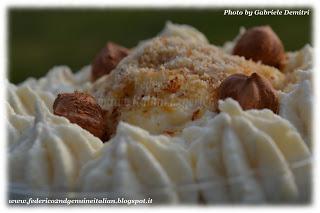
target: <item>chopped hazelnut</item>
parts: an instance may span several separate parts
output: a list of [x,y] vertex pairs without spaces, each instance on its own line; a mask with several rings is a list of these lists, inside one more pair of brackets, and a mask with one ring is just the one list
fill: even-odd
[[105,113],[103,109],[98,105],[95,99],[91,95],[84,93],[78,92],[73,93],[65,93],[59,94],[54,102],[53,107],[53,111],[55,115],[66,117],[71,123],[74,123],[85,129],[91,133],[95,136],[103,140],[106,137],[105,132],[105,126],[104,117]]
[[177,133],[175,131],[171,130],[166,130],[162,133],[164,134],[172,137]]
[[165,86],[163,89],[163,90],[168,92],[171,93],[175,93],[180,89],[181,85],[181,82],[180,84],[179,80],[177,76],[176,77],[170,80],[169,81]]
[[275,91],[269,81],[264,78],[256,73],[253,73],[250,77],[242,74],[235,74],[230,76],[223,81],[220,85],[218,89],[218,93],[219,99],[225,99],[230,97],[238,101],[241,106],[244,110],[253,109],[262,109],[267,108],[271,110],[275,113],[278,113],[279,105],[279,101]]
[[193,112],[191,120],[193,121],[196,120],[201,117],[201,109],[197,109],[197,110]]
[[254,27],[247,30],[238,41],[233,50],[233,54],[243,56],[247,59],[251,59],[254,61],[260,61],[264,64],[272,66],[277,68],[281,70],[284,68],[286,61],[286,56],[284,48],[282,43],[277,34],[273,31],[271,27],[267,26],[261,26],[257,27]]
[[112,42],[108,42],[104,48],[98,53],[94,60],[92,64],[92,70],[91,77],[92,81],[94,81],[101,77],[110,73],[118,64],[122,59],[128,55],[129,51],[127,48],[123,47]]

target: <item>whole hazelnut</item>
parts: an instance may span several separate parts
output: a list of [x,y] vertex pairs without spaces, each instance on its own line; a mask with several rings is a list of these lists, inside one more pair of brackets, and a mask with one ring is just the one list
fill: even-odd
[[262,109],[267,108],[271,110],[275,113],[278,113],[279,107],[279,102],[278,97],[270,82],[266,79],[254,72],[251,76],[247,76],[242,74],[235,74],[228,77],[221,83],[218,89],[218,95],[219,99],[225,99],[230,97],[239,102],[239,103],[244,110],[253,109]]
[[74,123],[85,129],[91,133],[95,136],[103,140],[105,136],[105,126],[104,117],[105,113],[97,103],[95,99],[91,95],[84,93],[77,92],[73,93],[67,93],[59,94],[55,100],[53,106],[53,111],[55,115],[66,117],[71,123]]
[[281,70],[284,68],[286,61],[286,56],[284,48],[282,43],[277,34],[273,31],[271,27],[267,26],[260,26],[258,27],[254,27],[247,30],[241,37],[236,44],[233,50],[233,54],[243,56],[247,59],[251,59],[254,61],[260,61],[264,64],[272,66],[277,68]]
[[122,59],[128,55],[129,51],[128,49],[112,42],[108,42],[105,46],[96,56],[92,64],[92,67],[91,80],[94,81],[101,77],[110,73],[118,64]]

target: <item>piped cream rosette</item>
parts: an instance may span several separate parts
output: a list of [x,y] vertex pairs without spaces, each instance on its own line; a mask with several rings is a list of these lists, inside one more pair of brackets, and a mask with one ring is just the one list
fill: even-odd
[[104,145],[103,149],[98,152],[95,158],[82,169],[79,180],[79,186],[82,192],[112,192],[111,196],[122,197],[134,199],[152,198],[155,203],[167,202],[171,203],[182,202],[193,203],[198,201],[198,194],[196,188],[189,189],[188,186],[194,184],[194,178],[187,151],[180,146],[171,138],[163,135],[159,136],[155,136],[140,128],[126,123],[120,122],[117,128],[117,135]]
[[[10,147],[9,152],[10,183],[22,183],[32,189],[42,191],[64,191],[73,190],[81,167],[93,157],[94,153],[102,147],[101,141],[79,126],[70,123],[67,119],[51,114],[41,101],[38,101],[37,104],[35,117],[33,122],[26,116],[19,121],[15,122],[19,116],[11,112],[10,119],[14,130],[19,131],[20,135]],[[30,126],[30,121],[34,124]]]
[[[243,111],[237,102],[231,99],[224,101],[219,101],[219,108],[221,113],[212,119],[207,121],[201,128],[192,125],[184,129],[182,133],[182,137],[185,141],[185,146],[188,147],[191,155],[192,163],[197,180],[200,184],[200,190],[204,200],[209,203],[234,202],[242,202],[247,203],[260,202],[300,201],[307,200],[310,190],[310,161],[311,155],[308,148],[297,131],[289,122],[274,114],[269,110],[253,110]],[[190,135],[196,135],[198,138],[192,137],[189,139]]]

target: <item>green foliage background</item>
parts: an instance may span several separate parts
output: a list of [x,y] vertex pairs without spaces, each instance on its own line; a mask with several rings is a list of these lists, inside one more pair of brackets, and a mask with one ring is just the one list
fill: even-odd
[[31,76],[38,77],[42,76],[52,67],[56,65],[67,65],[74,71],[91,62],[95,55],[105,44],[109,40],[119,43],[127,47],[133,47],[141,40],[155,36],[163,27],[167,20],[177,23],[189,24],[195,27],[205,34],[212,44],[221,45],[226,41],[233,39],[238,34],[240,26],[248,27],[259,25],[270,25],[283,41],[286,50],[297,50],[307,43],[312,43],[311,36],[311,26],[312,16],[257,16],[253,17],[241,16],[223,16],[224,8],[182,9],[174,9],[170,8],[164,9],[117,9],[113,8],[89,9],[34,9],[12,8],[8,10],[9,24],[8,34],[9,42],[9,80],[14,83],[20,82]]

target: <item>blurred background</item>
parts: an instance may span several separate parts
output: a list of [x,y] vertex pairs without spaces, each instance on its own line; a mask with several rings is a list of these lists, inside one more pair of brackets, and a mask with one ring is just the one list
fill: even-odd
[[95,55],[105,44],[109,40],[113,41],[127,47],[133,47],[140,41],[154,36],[163,28],[166,21],[170,20],[175,23],[188,24],[195,27],[206,35],[210,42],[216,45],[221,45],[226,41],[231,40],[238,34],[240,26],[248,27],[259,25],[270,25],[282,40],[287,51],[300,49],[306,43],[312,43],[311,36],[311,24],[312,16],[256,16],[252,17],[242,16],[223,16],[224,8],[214,9],[111,9],[34,9],[10,8],[8,14],[9,18],[8,29],[9,47],[9,70],[8,77],[11,82],[18,83],[29,77],[34,77],[38,78],[46,74],[49,69],[56,65],[67,65],[75,72],[85,65],[90,64]]

